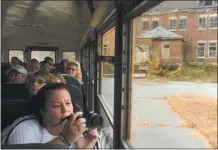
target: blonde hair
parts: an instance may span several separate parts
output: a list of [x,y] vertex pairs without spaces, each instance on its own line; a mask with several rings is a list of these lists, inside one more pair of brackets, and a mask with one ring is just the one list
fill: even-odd
[[72,61],[68,63],[68,66],[72,66],[70,65],[76,66],[77,69],[76,72],[75,78],[79,80],[82,80],[82,76],[80,64],[78,61]]

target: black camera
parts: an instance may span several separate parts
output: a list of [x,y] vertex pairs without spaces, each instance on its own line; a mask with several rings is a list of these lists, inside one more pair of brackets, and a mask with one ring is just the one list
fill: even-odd
[[83,116],[80,116],[76,118],[78,119],[84,117],[86,120],[86,124],[88,128],[95,128],[99,127],[103,125],[103,120],[102,116],[101,116],[93,111],[87,111],[89,112],[85,112]]

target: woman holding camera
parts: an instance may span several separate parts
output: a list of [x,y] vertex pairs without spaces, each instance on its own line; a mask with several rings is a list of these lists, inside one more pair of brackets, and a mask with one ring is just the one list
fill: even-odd
[[[27,116],[18,119],[10,126],[5,129],[2,133],[2,144],[16,144],[37,143],[41,143],[58,144],[67,146],[71,148],[93,148],[97,140],[98,133],[96,129],[92,129],[84,138],[82,134],[87,130],[86,125],[86,120],[81,117],[78,120],[77,117],[82,116],[82,112],[73,113],[73,106],[70,95],[68,91],[68,86],[64,84],[60,83],[55,84],[49,84],[45,85],[42,89],[40,89],[31,102],[30,106],[30,110]],[[67,117],[69,119],[63,119]]]

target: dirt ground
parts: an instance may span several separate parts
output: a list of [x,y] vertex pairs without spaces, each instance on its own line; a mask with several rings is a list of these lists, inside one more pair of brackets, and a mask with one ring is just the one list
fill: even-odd
[[195,95],[175,95],[177,96],[172,96],[164,98],[172,110],[180,116],[184,121],[186,126],[190,127],[195,129],[202,134],[207,141],[212,147],[213,148],[217,148],[217,99],[216,97],[212,97]]

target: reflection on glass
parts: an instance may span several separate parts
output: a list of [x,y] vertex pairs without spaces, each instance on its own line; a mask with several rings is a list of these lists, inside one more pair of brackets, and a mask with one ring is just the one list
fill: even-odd
[[44,61],[44,58],[48,56],[52,58],[55,63],[55,52],[53,51],[39,51],[33,50],[35,51],[31,51],[31,59],[35,58],[36,59],[40,62],[40,61]]
[[17,57],[22,61],[24,61],[24,52],[20,50],[9,50],[9,62],[10,62],[12,57]]
[[[133,65],[132,97],[131,101],[132,105],[131,118],[131,137],[130,142],[133,148],[198,148],[217,147],[217,64],[217,35],[216,31],[211,32],[208,26],[203,30],[199,30],[199,26],[203,21],[199,22],[199,17],[211,16],[217,13],[216,5],[206,9],[204,1],[199,1],[197,4],[196,1],[165,1],[156,6],[133,20],[132,46],[133,54]],[[196,8],[202,8],[201,11],[196,11]],[[196,135],[202,135],[203,139]],[[205,20],[209,21],[209,17]]]
[[[103,62],[101,63],[102,71],[102,76],[101,95],[104,97],[105,101],[106,104],[111,114],[113,115],[114,99],[114,64],[107,62]],[[115,28],[113,28],[107,32],[103,35],[102,42],[102,55],[105,56],[114,56],[115,46]]]

